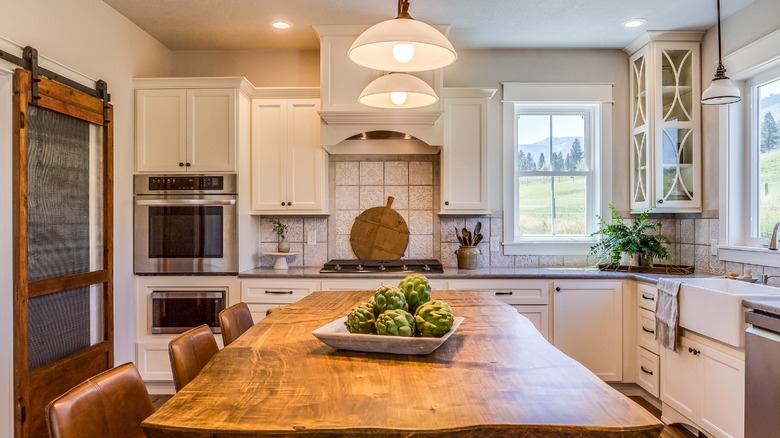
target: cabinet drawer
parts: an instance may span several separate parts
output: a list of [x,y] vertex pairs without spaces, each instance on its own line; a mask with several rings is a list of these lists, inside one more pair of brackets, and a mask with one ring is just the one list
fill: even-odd
[[455,290],[472,291],[484,293],[491,293],[502,301],[512,305],[545,305],[549,304],[549,293],[551,285],[550,281],[506,280],[449,280],[448,285],[448,290]]
[[637,320],[637,341],[638,345],[658,355],[659,344],[655,339],[655,316],[653,312],[645,309],[639,309]]
[[258,303],[287,304],[296,302],[310,293],[316,288],[316,282],[300,281],[282,281],[260,282],[252,282],[246,281],[242,283],[241,301],[248,303]]
[[659,356],[641,347],[637,347],[637,384],[655,397],[659,397],[660,392],[659,389],[659,369]]
[[656,296],[657,290],[654,285],[650,285],[639,283],[637,286],[637,302],[640,307],[648,310],[655,313],[656,305]]

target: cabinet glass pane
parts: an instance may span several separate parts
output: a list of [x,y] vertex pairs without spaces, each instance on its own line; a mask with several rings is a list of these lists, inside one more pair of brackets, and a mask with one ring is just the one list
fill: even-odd
[[640,56],[632,64],[632,71],[633,93],[634,99],[633,103],[632,126],[635,128],[646,124],[646,92],[645,69],[645,56]]
[[634,168],[633,200],[636,202],[645,202],[647,198],[647,188],[646,184],[647,178],[647,137],[645,132],[641,132],[634,135],[632,139],[632,161],[634,164]]
[[662,164],[663,168],[662,199],[669,201],[685,201],[692,200],[694,195],[693,190],[693,129],[684,129],[668,128],[663,130],[663,151]]
[[691,121],[693,112],[692,79],[692,52],[688,50],[663,50],[661,58],[662,107],[663,121]]

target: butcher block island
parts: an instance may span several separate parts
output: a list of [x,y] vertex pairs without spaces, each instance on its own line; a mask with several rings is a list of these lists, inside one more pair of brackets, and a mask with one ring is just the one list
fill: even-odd
[[455,315],[465,320],[443,345],[428,355],[414,356],[337,350],[320,342],[310,332],[348,314],[349,310],[370,298],[373,292],[315,292],[299,302],[276,311],[218,353],[196,378],[142,424],[149,437],[350,436],[394,437],[548,437],[658,437],[663,425],[647,411],[600,380],[590,371],[549,344],[528,320],[510,306],[483,294],[452,291],[433,291],[433,299],[448,301]]

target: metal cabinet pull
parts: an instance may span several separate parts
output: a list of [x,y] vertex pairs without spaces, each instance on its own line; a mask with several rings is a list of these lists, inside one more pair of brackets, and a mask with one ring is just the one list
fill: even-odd
[[650,296],[643,294],[642,293],[642,298],[646,300],[654,301],[655,299],[655,297],[654,296]]
[[513,291],[505,292],[497,292],[499,291],[495,292],[495,295],[513,295]]
[[646,327],[642,326],[642,330],[645,332],[653,334],[656,332],[653,330],[647,329]]
[[265,294],[280,294],[278,295],[285,294],[293,294],[293,292],[292,290],[288,291],[281,291],[265,290]]
[[649,375],[653,375],[653,372],[651,371],[649,371],[642,366],[640,366],[641,371]]

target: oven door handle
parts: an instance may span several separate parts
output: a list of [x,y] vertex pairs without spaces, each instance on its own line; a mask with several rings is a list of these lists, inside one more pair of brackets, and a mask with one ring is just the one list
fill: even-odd
[[181,206],[204,205],[236,205],[236,199],[161,199],[159,200],[136,200],[135,203],[140,206]]

